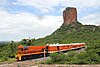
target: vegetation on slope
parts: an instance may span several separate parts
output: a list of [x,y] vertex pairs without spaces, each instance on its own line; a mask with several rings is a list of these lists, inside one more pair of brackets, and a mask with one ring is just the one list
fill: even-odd
[[17,49],[17,46],[21,43],[17,42],[11,41],[12,42],[0,43],[1,44],[3,45],[0,45],[0,62],[8,61],[14,58],[15,58],[15,54]]
[[77,23],[76,25],[72,24],[74,25],[71,24],[66,26],[62,26],[53,33],[51,35],[47,36],[44,38],[42,38],[35,40],[33,45],[44,45],[48,43],[74,43],[75,41],[75,43],[79,42],[83,42],[89,45],[93,44],[97,44],[100,43],[100,27],[99,26],[89,25],[83,25],[78,22]]

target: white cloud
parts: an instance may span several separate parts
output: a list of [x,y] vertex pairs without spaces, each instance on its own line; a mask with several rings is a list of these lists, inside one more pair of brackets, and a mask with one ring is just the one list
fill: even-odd
[[12,39],[12,40],[16,39],[14,40],[27,37],[34,37],[32,38],[36,37],[34,38],[43,37],[47,35],[50,34],[59,27],[60,27],[63,21],[62,20],[61,16],[48,16],[48,15],[41,17],[36,16],[33,14],[25,12],[27,13],[12,14],[9,14],[8,12],[1,10],[0,11],[0,26],[1,24],[0,29],[0,40],[3,39],[7,39],[8,37],[8,40]]
[[55,9],[52,7],[59,5],[59,3],[62,1],[60,0],[17,0],[17,3],[16,2],[12,3],[16,5],[17,4],[22,5],[26,6],[24,5],[29,6],[31,6],[37,8],[37,9],[42,11],[45,12],[53,11]]
[[85,7],[83,8],[90,7],[100,7],[100,3],[99,0],[73,0],[75,1],[71,0],[63,0],[66,1],[62,4],[65,6],[71,6],[82,7],[80,8]]
[[7,3],[6,0],[0,0],[0,5],[3,5]]
[[95,13],[97,14],[92,14],[85,16],[82,18],[80,18],[80,20],[83,24],[92,25],[100,25],[100,13]]
[[[84,8],[89,7],[93,7],[97,8],[95,7],[99,8],[100,6],[100,1],[98,0],[17,0],[17,2],[13,4],[25,5],[23,6],[27,5],[25,6],[31,6],[36,8],[40,10],[40,11],[47,12],[53,11],[56,9],[54,7],[58,6],[58,5],[66,7],[70,7],[68,6],[73,7],[81,8],[85,7]],[[60,7],[59,6],[59,8],[60,8]]]

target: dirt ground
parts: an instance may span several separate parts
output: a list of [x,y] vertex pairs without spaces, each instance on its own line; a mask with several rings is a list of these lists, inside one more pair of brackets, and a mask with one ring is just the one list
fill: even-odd
[[63,64],[48,64],[50,65],[46,64],[39,64],[37,63],[36,65],[36,62],[30,61],[26,62],[16,62],[9,64],[1,64],[0,67],[100,67],[100,64],[96,65],[75,65]]
[[[96,65],[76,65],[72,64],[74,65],[70,64],[72,65],[66,64],[48,64],[50,65],[46,64],[41,64],[39,63],[44,61],[44,59],[43,58],[39,58],[39,59],[30,60],[22,61],[17,61],[9,63],[8,62],[0,63],[0,67],[100,67],[100,64]],[[46,60],[50,59],[51,58],[47,57]]]
[[28,63],[14,63],[12,64],[6,64],[0,65],[0,67],[100,67],[100,65],[73,65],[61,64],[53,64],[49,65],[45,64],[40,64]]

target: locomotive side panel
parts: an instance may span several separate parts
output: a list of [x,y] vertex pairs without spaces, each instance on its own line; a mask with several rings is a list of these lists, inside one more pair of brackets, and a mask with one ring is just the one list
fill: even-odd
[[57,52],[58,51],[57,46],[48,46],[48,52],[50,53]]

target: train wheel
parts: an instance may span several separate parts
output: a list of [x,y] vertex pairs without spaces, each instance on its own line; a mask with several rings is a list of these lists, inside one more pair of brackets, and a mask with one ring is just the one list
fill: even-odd
[[22,61],[26,60],[26,57],[24,56],[22,56]]
[[19,61],[19,57],[15,58],[18,60],[16,61]]

